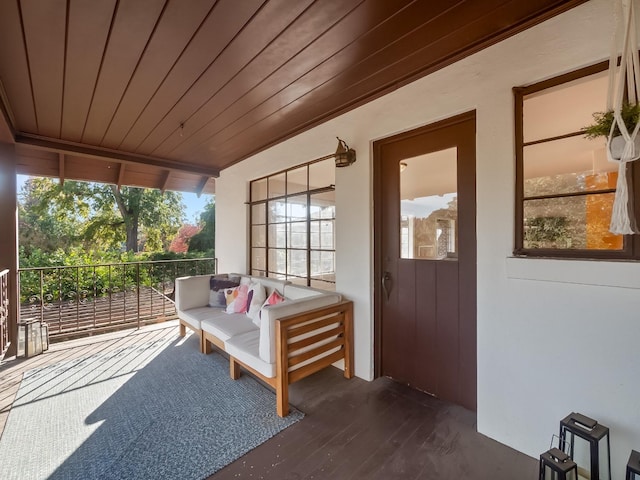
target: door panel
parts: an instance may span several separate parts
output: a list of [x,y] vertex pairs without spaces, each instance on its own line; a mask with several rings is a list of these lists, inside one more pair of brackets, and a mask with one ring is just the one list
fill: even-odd
[[[374,143],[375,228],[376,322],[377,373],[472,409],[476,409],[476,255],[475,206],[475,111]],[[382,280],[385,275],[388,279],[383,286]]]

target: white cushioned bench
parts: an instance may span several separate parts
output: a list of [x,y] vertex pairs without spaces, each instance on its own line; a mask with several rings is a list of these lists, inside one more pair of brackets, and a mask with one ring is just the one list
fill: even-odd
[[242,368],[252,373],[276,390],[278,416],[288,415],[288,385],[340,360],[344,360],[344,376],[350,379],[353,375],[352,346],[353,326],[353,305],[351,301],[344,301],[339,294],[297,285],[270,278],[231,274],[214,276],[218,279],[238,278],[241,284],[259,284],[265,287],[267,298],[275,290],[285,298],[284,302],[262,308],[257,323],[245,313],[226,313],[223,308],[210,307],[210,275],[176,278],[176,307],[180,324],[180,334],[184,336],[188,327],[200,337],[200,350],[204,353],[210,353],[212,344],[230,356],[230,376],[237,380]]

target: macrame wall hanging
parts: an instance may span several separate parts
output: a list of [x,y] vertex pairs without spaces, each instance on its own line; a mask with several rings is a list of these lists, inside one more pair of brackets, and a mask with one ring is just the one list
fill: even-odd
[[[607,102],[607,111],[613,111],[614,118],[607,141],[607,154],[610,161],[619,161],[616,190],[610,226],[610,232],[617,234],[630,234],[639,233],[637,227],[633,210],[633,193],[629,190],[626,173],[628,163],[640,158],[640,138],[637,134],[640,130],[640,122],[628,130],[622,117],[622,110],[626,91],[627,101],[631,106],[637,104],[640,99],[640,63],[638,51],[636,13],[635,15],[634,0],[614,0],[616,25],[609,65],[609,80]],[[620,53],[620,68],[616,67]]]

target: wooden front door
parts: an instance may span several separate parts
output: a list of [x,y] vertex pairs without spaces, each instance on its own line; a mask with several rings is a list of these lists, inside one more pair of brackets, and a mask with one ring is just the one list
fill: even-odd
[[374,143],[375,225],[375,271],[376,345],[377,373],[470,409],[476,410],[476,256],[475,165],[475,111]]

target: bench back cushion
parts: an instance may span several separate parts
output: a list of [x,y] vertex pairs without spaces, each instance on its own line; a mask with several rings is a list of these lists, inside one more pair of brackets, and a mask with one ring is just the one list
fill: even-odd
[[[257,282],[265,287],[267,298],[275,289],[283,296],[285,287],[288,283],[287,281],[264,277],[251,276],[245,275],[241,275],[241,280],[239,281],[243,284],[248,284],[253,282]],[[233,276],[237,274],[229,274],[229,276]]]
[[209,305],[210,287],[210,281],[211,275],[203,275],[199,276],[183,277],[175,279],[175,294],[176,310],[183,311],[193,308],[203,307]]

